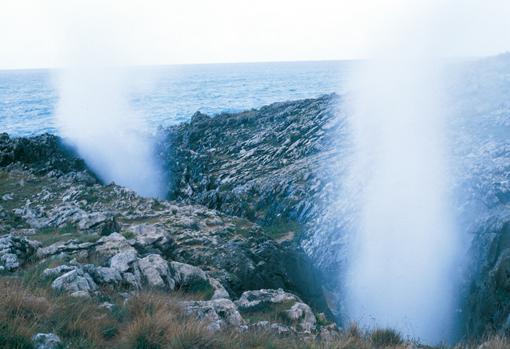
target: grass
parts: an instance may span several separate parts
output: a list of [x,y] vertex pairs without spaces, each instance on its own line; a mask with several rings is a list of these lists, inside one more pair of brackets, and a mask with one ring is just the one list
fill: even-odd
[[78,239],[82,242],[92,242],[96,241],[101,237],[96,234],[85,234],[81,233],[75,225],[71,224],[67,224],[62,227],[47,227],[39,229],[36,233],[29,238],[41,242],[43,246],[48,246],[52,244],[63,240]]
[[[78,299],[63,295],[56,295],[46,288],[26,285],[28,281],[14,278],[0,278],[0,347],[7,349],[33,349],[31,337],[38,332],[54,332],[63,340],[63,347],[87,349],[97,348],[142,349],[268,349],[369,349],[379,348],[398,349],[413,348],[396,332],[389,329],[381,329],[367,334],[354,326],[342,332],[339,338],[329,343],[311,339],[307,340],[293,336],[279,337],[272,333],[256,330],[242,331],[226,330],[214,333],[208,331],[205,324],[185,315],[177,304],[183,295],[152,291],[146,291],[138,293],[125,302],[119,297],[110,300],[114,305],[111,311],[101,306],[100,300],[94,299]],[[459,345],[454,349],[502,349],[510,347],[510,341],[503,337],[486,338],[485,344]],[[250,316],[260,315],[263,310],[266,315],[278,317],[280,309],[265,310],[261,308]]]
[[297,222],[281,218],[277,219],[269,224],[263,226],[265,233],[274,239],[278,239],[286,236],[290,234],[293,235],[298,235],[301,230],[301,226]]
[[287,315],[287,312],[295,302],[293,301],[286,301],[286,302],[271,304],[265,304],[261,303],[259,306],[248,309],[240,309],[240,312],[244,319],[252,323],[255,323],[259,321],[267,320],[273,322],[277,322],[285,324],[291,325],[291,322]]

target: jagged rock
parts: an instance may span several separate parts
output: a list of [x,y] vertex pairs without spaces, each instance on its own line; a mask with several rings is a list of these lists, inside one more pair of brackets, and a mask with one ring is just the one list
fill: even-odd
[[48,278],[56,277],[68,272],[76,269],[76,266],[65,265],[61,265],[54,268],[49,268],[44,270],[42,274],[43,277]]
[[152,254],[138,260],[138,266],[148,286],[153,287],[157,287],[162,288],[166,287],[172,290],[175,288],[175,283],[174,279],[172,279],[168,262],[163,259],[160,255]]
[[[203,204],[229,214],[241,216],[262,224],[285,223],[292,221],[305,223],[320,214],[320,201],[326,193],[323,189],[327,182],[327,176],[320,176],[317,172],[323,169],[323,163],[334,159],[335,152],[334,143],[330,137],[343,123],[335,118],[340,97],[332,94],[315,99],[276,103],[254,110],[233,114],[224,114],[213,117],[202,116],[193,118],[190,122],[172,127],[162,132],[166,137],[161,146],[172,181],[169,189],[174,196],[187,202]],[[294,231],[290,223],[288,231]]]
[[213,294],[211,298],[212,299],[230,299],[230,295],[229,294],[222,284],[217,280],[213,278],[209,277],[208,280],[209,283],[213,289]]
[[173,277],[178,285],[184,287],[193,287],[194,285],[198,285],[206,283],[208,284],[209,280],[205,272],[201,269],[195,266],[183,263],[173,261],[169,263],[172,270]]
[[72,255],[83,251],[87,251],[98,243],[88,242],[81,242],[78,240],[74,239],[63,242],[58,242],[46,247],[40,248],[37,251],[37,258],[46,258],[52,256],[63,254]]
[[[255,312],[261,312],[271,314],[273,307],[278,306],[279,317],[285,314],[286,320],[290,324],[271,323],[271,329],[279,333],[279,334],[292,332],[307,333],[315,332],[317,328],[317,320],[312,310],[308,305],[304,303],[296,296],[281,289],[276,290],[266,289],[245,291],[235,303],[241,314],[249,314]],[[283,305],[286,310],[281,309]],[[257,326],[261,326],[260,322]]]
[[85,214],[76,222],[78,226],[81,230],[85,230],[94,229],[99,230],[103,235],[107,235],[116,232],[120,229],[115,220],[115,215],[111,212],[100,211],[102,212],[94,212]]
[[136,250],[129,244],[125,237],[118,233],[113,233],[109,235],[104,237],[103,237],[97,241],[97,245],[95,248],[95,252],[100,256],[106,258],[110,258],[122,252],[134,252],[136,255]]
[[146,249],[151,248],[159,250],[163,254],[168,254],[174,245],[174,241],[165,229],[155,225],[143,224],[139,224],[128,227],[127,231],[133,233],[135,236],[136,247],[140,249]]
[[297,323],[296,327],[298,331],[305,332],[311,332],[315,330],[317,321],[315,316],[313,312],[310,307],[306,304],[301,302],[297,302],[286,312],[290,320]]
[[100,267],[102,266],[97,267],[93,265],[88,265],[90,266],[87,270],[92,277],[95,282],[99,284],[113,285],[114,286],[120,284],[122,281],[122,275],[117,269],[109,267]]
[[36,349],[57,349],[61,347],[62,345],[61,339],[56,334],[50,333],[37,333],[32,337],[32,341],[35,348]]
[[247,310],[260,307],[269,304],[289,302],[300,302],[300,299],[296,296],[290,293],[286,292],[281,289],[273,290],[275,289],[260,289],[262,290],[245,291],[241,296],[235,303],[240,309]]
[[216,300],[202,301],[189,301],[181,302],[181,305],[186,313],[194,316],[198,319],[206,322],[209,330],[214,331],[230,327],[239,328],[246,323],[241,316],[233,302],[227,299],[214,299]]
[[11,234],[0,236],[0,270],[14,271],[20,267],[28,260],[34,256],[37,250],[41,245],[39,242],[30,240],[20,236],[15,236]]
[[130,249],[116,254],[110,259],[110,267],[117,270],[121,273],[127,272],[131,267],[130,264],[136,261],[137,259],[137,253],[134,249]]
[[[84,161],[78,157],[74,151],[70,147],[65,145],[59,137],[53,135],[45,134],[29,138],[11,138],[5,133],[0,134],[0,166],[6,166],[17,162],[29,165],[36,170],[37,173],[42,174],[57,170],[62,173],[67,173],[73,171],[88,171]],[[91,177],[96,178],[89,171],[88,173]]]
[[86,296],[97,289],[97,285],[93,280],[91,276],[80,268],[76,268],[76,269],[69,271],[64,274],[60,276],[52,282],[51,287],[55,290],[60,291],[64,291],[69,293],[73,296]]

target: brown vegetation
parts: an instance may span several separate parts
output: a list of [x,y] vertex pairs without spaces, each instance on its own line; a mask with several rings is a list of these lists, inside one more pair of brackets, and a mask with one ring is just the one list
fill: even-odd
[[[387,329],[377,330],[371,333],[365,333],[354,326],[341,333],[341,338],[328,342],[289,336],[282,337],[268,332],[253,330],[242,332],[233,330],[211,333],[204,324],[182,313],[178,304],[183,295],[149,291],[142,292],[124,301],[119,297],[110,300],[110,310],[98,300],[79,298],[55,294],[42,287],[32,285],[28,286],[25,281],[13,278],[0,278],[0,348],[32,349],[31,337],[37,332],[52,332],[58,334],[67,348],[184,349],[190,348],[203,349],[243,348],[272,349],[360,349],[385,348],[402,349],[420,348],[411,343],[403,341],[397,332]],[[493,337],[481,345],[459,345],[454,349],[499,349],[510,348],[510,342],[505,338]]]

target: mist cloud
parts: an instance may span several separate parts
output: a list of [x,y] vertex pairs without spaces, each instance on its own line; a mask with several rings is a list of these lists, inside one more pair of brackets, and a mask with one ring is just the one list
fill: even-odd
[[86,6],[74,6],[70,4],[68,8],[59,10],[67,14],[60,19],[62,35],[61,51],[66,63],[65,67],[56,71],[55,81],[59,96],[56,112],[57,124],[62,135],[66,140],[76,146],[80,154],[104,181],[108,183],[113,181],[136,191],[140,194],[154,197],[163,195],[163,187],[161,171],[155,159],[154,148],[145,123],[145,116],[134,110],[130,104],[130,95],[135,87],[128,73],[127,66],[130,62],[129,33],[125,26],[114,20],[115,16],[112,9],[105,5],[101,7],[101,12],[95,13],[98,8],[91,3]]

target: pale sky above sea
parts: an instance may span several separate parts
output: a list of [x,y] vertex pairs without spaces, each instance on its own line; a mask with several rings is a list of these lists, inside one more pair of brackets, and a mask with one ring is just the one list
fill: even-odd
[[76,56],[105,64],[105,59],[113,64],[134,65],[274,61],[353,59],[369,57],[380,46],[391,47],[393,41],[400,42],[400,36],[411,33],[416,41],[415,49],[419,49],[421,40],[435,41],[433,45],[423,45],[429,50],[433,46],[439,56],[486,56],[510,50],[510,1],[505,0],[228,0],[22,0],[1,0],[0,5],[0,69],[58,67],[76,64]]

